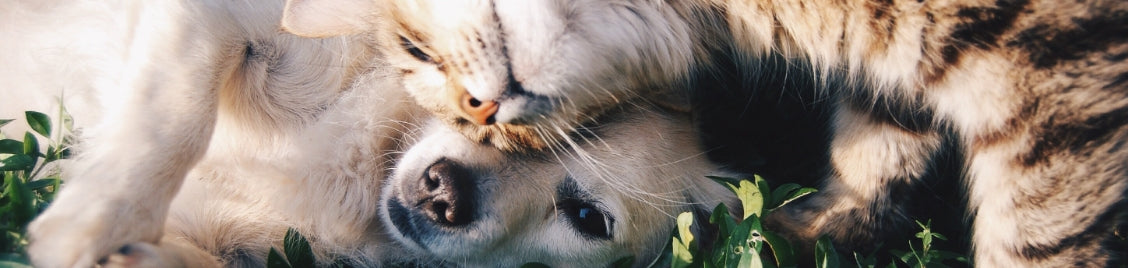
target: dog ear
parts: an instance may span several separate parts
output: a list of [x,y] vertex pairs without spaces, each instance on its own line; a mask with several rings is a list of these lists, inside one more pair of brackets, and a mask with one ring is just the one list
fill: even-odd
[[375,0],[287,0],[281,23],[282,29],[293,34],[306,37],[327,37],[354,34],[368,30],[371,26],[371,18],[376,15],[376,5]]

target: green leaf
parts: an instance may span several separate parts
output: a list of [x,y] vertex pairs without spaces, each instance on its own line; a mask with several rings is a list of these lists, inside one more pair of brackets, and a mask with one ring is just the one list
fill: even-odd
[[57,177],[59,175],[53,175],[53,176],[41,178],[28,183],[28,188],[38,192],[40,201],[40,206],[39,211],[42,212],[54,199],[63,181]]
[[795,259],[794,252],[789,242],[784,238],[772,232],[765,230],[762,234],[765,241],[771,249],[774,258],[778,267],[794,267],[798,265]]
[[689,267],[693,262],[693,253],[689,249],[689,245],[682,242],[679,238],[675,237],[672,240],[672,259],[670,263],[672,268],[682,268]]
[[916,261],[914,261],[916,257],[915,256],[913,252],[906,251],[902,250],[892,249],[891,248],[890,253],[900,261],[911,266]]
[[45,137],[50,137],[51,129],[51,122],[49,117],[45,114],[39,112],[31,111],[26,111],[25,115],[29,125],[32,129],[41,135]]
[[299,232],[292,228],[287,230],[284,241],[284,251],[286,258],[291,266],[296,267],[314,267],[316,261],[311,248],[308,242]]
[[26,155],[20,154],[12,155],[0,161],[0,171],[14,171],[25,170],[29,169],[34,166],[35,160],[31,157]]
[[286,260],[277,250],[277,249],[272,247],[268,255],[266,268],[293,268]]
[[672,253],[671,268],[682,268],[689,267],[694,261],[694,254],[697,248],[693,235],[690,230],[693,222],[693,214],[690,212],[682,212],[677,218],[677,236],[672,239]]
[[2,127],[14,121],[14,119],[0,119],[0,127]]
[[823,268],[833,268],[842,267],[839,257],[836,250],[832,244],[829,237],[824,235],[817,240],[815,249],[816,263],[816,267]]
[[[762,210],[766,204],[766,202],[770,202],[772,199],[771,190],[770,186],[767,181],[762,178],[762,177],[758,175],[754,175],[754,181],[761,195],[762,195],[761,199],[761,203]],[[764,215],[757,215],[762,217]]]
[[8,206],[11,219],[16,226],[21,229],[36,216],[37,208],[35,197],[31,191],[27,188],[22,179],[14,176],[5,176],[4,181],[6,186],[4,191],[9,200]]
[[22,153],[29,156],[36,157],[41,156],[39,148],[38,140],[33,133],[25,133],[23,144]]
[[705,176],[723,185],[738,185],[740,181],[744,181],[744,180],[733,178],[728,177],[710,176]]
[[23,154],[23,143],[19,141],[11,139],[4,139],[0,141],[0,154]]
[[[712,213],[709,220],[710,223],[717,226],[718,233],[724,235],[731,233],[732,229],[737,225],[734,218],[730,215],[728,207],[723,203],[719,203],[715,208]],[[722,242],[719,239],[718,242]],[[718,246],[713,248],[719,248]]]
[[58,185],[61,180],[57,178],[40,178],[42,179],[37,179],[27,183],[27,188],[34,190],[45,188],[49,186],[54,186]]
[[678,230],[678,235],[680,239],[685,245],[689,246],[689,250],[696,251],[695,243],[695,239],[690,229],[693,224],[694,220],[694,215],[690,212],[682,212],[676,219]]
[[755,215],[751,215],[738,225],[736,232],[730,241],[730,246],[737,255],[736,267],[765,267],[759,254],[763,246],[762,226],[760,222],[759,217]]
[[770,209],[774,209],[782,205],[783,201],[794,191],[800,188],[799,184],[792,183],[788,183],[779,186],[773,190],[771,196],[770,203],[765,205]]
[[742,216],[746,219],[753,215],[760,217],[763,210],[763,206],[764,200],[759,188],[751,182],[744,180],[742,180],[737,188],[733,189],[737,196],[741,201],[743,208],[744,215]]
[[777,208],[781,207],[793,201],[810,194],[817,192],[817,189],[804,187],[797,190],[785,196],[783,199],[776,207]]

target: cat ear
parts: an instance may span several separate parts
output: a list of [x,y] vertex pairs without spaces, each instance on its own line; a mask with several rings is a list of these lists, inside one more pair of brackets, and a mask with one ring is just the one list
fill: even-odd
[[372,26],[371,21],[376,14],[376,5],[375,0],[287,0],[281,23],[283,30],[303,37],[327,37],[354,34],[368,30]]

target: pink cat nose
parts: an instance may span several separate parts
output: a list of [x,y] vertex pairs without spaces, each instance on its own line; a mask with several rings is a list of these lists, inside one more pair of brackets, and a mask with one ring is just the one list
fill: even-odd
[[499,104],[493,101],[482,101],[475,98],[469,94],[464,92],[460,100],[460,107],[469,117],[470,121],[480,125],[489,125],[495,123],[495,118],[494,116],[498,110]]

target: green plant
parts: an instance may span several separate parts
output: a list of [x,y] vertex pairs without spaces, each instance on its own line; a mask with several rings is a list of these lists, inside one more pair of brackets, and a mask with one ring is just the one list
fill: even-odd
[[316,263],[316,259],[310,246],[307,239],[294,229],[290,228],[286,233],[283,242],[283,251],[279,252],[276,248],[272,248],[268,254],[267,263],[267,268],[282,268],[305,267],[314,267]]
[[899,261],[906,264],[910,267],[949,267],[943,262],[948,261],[953,261],[965,264],[968,262],[967,258],[961,254],[949,251],[939,250],[933,248],[933,239],[946,240],[948,239],[941,234],[932,232],[931,227],[931,219],[927,223],[915,222],[922,230],[914,235],[920,240],[920,243],[915,245],[910,241],[909,245],[910,251],[896,250],[890,250],[897,257]]
[[[53,127],[50,117],[42,113],[31,111],[24,112],[29,127],[35,132],[25,132],[21,139],[8,139],[6,134],[0,133],[0,179],[2,183],[0,195],[0,228],[3,233],[0,237],[0,267],[30,267],[26,252],[27,241],[26,234],[26,226],[50,204],[60,186],[59,170],[52,163],[70,156],[70,132],[73,128],[72,118],[60,107],[59,119]],[[0,120],[0,128],[14,121],[9,119]],[[46,151],[41,151],[41,141],[47,143]]]
[[[684,212],[677,217],[677,227],[667,251],[673,268],[700,267],[794,267],[803,262],[822,268],[852,267],[867,268],[883,267],[892,268],[906,266],[911,267],[947,267],[955,262],[967,265],[967,256],[950,251],[939,250],[934,247],[933,239],[946,240],[944,236],[931,230],[931,221],[924,223],[917,221],[921,231],[915,234],[918,241],[907,241],[909,251],[893,249],[882,251],[869,252],[867,256],[854,252],[852,263],[840,256],[829,237],[824,236],[817,240],[813,260],[797,260],[789,242],[771,231],[764,228],[761,221],[766,215],[799,198],[815,192],[813,188],[804,188],[794,184],[784,184],[773,190],[762,177],[756,176],[753,181],[728,178],[713,178],[735,192],[743,205],[742,220],[738,221],[729,215],[727,207],[723,204],[717,206],[706,223],[696,222],[692,213]],[[717,227],[719,236],[714,243],[711,251],[704,250],[690,231],[693,224],[710,224]],[[879,266],[877,254],[890,254],[896,259]]]
[[803,188],[795,184],[784,184],[773,190],[761,176],[755,176],[753,181],[718,177],[709,177],[727,186],[735,193],[741,202],[743,214],[739,221],[731,216],[726,205],[720,204],[715,208],[709,218],[709,223],[717,227],[719,237],[713,243],[711,252],[705,252],[690,230],[695,221],[693,214],[688,212],[681,213],[677,219],[677,228],[671,242],[671,268],[698,267],[791,267],[796,266],[793,250],[787,240],[763,227],[761,219],[778,208],[806,195],[816,191],[812,188]]

